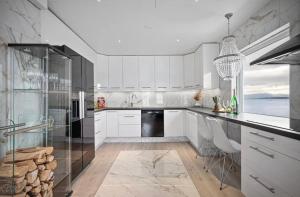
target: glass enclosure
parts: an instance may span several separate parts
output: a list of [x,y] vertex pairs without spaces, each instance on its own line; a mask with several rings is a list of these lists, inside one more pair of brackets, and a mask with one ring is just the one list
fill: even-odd
[[[61,52],[51,46],[43,44],[9,44],[9,57],[10,62],[9,69],[10,78],[8,88],[7,95],[9,102],[9,114],[7,119],[7,125],[0,125],[2,138],[0,157],[1,161],[0,172],[0,196],[3,195],[27,194],[30,196],[47,196],[53,194],[55,196],[64,196],[71,192],[70,179],[70,131],[71,127],[70,122],[71,105],[70,101],[71,91],[71,60]],[[10,173],[4,173],[5,170]]]

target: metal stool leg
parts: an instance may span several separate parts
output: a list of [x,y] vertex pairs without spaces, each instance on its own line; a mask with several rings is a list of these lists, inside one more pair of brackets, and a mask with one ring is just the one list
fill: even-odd
[[[229,154],[224,154],[223,159],[222,170],[220,169],[221,170],[221,174],[220,179],[221,177],[220,184],[220,190],[224,189],[223,188],[223,185],[224,181],[227,176],[233,165],[233,159],[231,159],[231,162],[227,171],[226,173],[225,170],[226,156],[227,158]],[[220,167],[221,169],[221,165],[220,163]],[[232,156],[230,153],[231,157],[232,157]]]

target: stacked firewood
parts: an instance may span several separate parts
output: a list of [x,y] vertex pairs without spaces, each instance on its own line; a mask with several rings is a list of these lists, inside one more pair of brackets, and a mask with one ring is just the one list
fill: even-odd
[[6,197],[10,196],[21,197],[51,197],[53,196],[54,170],[57,166],[57,162],[52,154],[53,152],[53,147],[35,147],[33,148],[17,149],[14,154],[9,152],[4,158],[0,166],[0,197]]

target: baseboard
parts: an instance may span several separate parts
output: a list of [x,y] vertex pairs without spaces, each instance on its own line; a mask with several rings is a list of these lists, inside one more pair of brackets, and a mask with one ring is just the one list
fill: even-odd
[[123,143],[121,142],[128,143],[143,143],[160,142],[188,142],[189,140],[184,136],[180,137],[114,137],[107,138],[103,141],[106,143]]

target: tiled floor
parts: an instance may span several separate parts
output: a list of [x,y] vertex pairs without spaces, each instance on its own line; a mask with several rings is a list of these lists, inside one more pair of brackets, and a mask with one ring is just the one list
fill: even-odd
[[199,197],[198,191],[192,181],[176,150],[141,150],[137,151],[121,151],[104,180],[104,181],[96,194],[97,197],[105,197],[109,196],[120,197],[133,197],[137,196],[152,197],[160,196],[169,197]]

